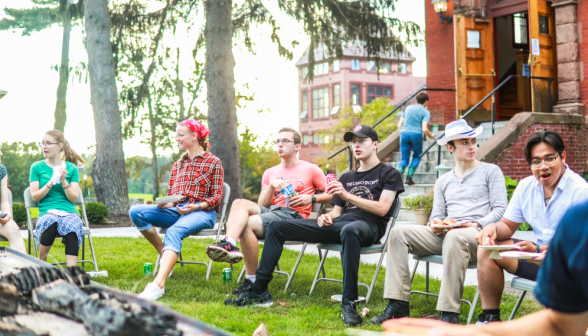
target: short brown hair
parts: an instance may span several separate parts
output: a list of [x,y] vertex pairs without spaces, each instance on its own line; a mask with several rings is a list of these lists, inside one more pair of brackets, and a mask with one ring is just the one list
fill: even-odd
[[423,104],[429,100],[429,96],[426,93],[422,92],[418,94],[417,93],[416,99],[417,103],[422,105]]
[[288,132],[292,133],[294,142],[296,144],[300,144],[301,142],[301,136],[298,131],[288,127],[283,127],[277,132],[279,133],[284,132]]

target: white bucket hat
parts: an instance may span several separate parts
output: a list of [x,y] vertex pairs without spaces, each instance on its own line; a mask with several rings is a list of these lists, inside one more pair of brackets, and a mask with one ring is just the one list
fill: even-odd
[[483,126],[479,125],[475,130],[470,127],[465,120],[461,119],[450,123],[446,126],[445,132],[445,136],[436,141],[438,145],[446,145],[449,141],[458,139],[469,138],[477,138],[483,131]]

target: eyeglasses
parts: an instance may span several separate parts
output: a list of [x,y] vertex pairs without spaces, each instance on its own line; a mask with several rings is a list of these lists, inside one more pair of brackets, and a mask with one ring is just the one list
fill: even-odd
[[54,143],[44,142],[40,142],[37,144],[41,147],[48,147],[52,145],[56,145],[60,143]]
[[276,145],[279,145],[281,143],[285,145],[289,144],[290,142],[294,142],[293,140],[285,139],[277,139],[272,142]]
[[357,143],[361,145],[362,144],[366,141],[367,141],[368,138],[360,138],[362,139],[353,140],[349,141],[350,146],[351,145],[355,145]]
[[558,155],[554,156],[551,156],[546,158],[542,160],[538,159],[535,159],[531,161],[531,165],[533,169],[540,169],[541,167],[544,162],[547,167],[551,167],[554,166],[558,157]]

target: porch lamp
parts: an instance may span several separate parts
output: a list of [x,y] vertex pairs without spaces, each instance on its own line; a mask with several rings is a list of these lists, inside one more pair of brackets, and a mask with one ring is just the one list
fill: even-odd
[[445,22],[450,23],[452,22],[452,16],[445,17],[444,18],[443,13],[447,11],[448,7],[448,3],[447,0],[433,0],[432,3],[434,7],[435,13],[439,13],[441,25]]

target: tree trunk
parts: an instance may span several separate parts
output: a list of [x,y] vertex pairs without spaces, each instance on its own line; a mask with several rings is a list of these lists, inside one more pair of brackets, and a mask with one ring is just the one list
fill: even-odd
[[128,190],[126,179],[124,157],[122,145],[121,117],[117,100],[117,92],[113,54],[110,39],[110,17],[107,0],[84,0],[84,18],[86,35],[86,47],[88,55],[88,68],[90,77],[91,99],[94,115],[96,139],[96,157],[91,172],[98,201],[104,203],[112,214],[117,215],[127,214],[129,209]]
[[234,77],[233,70],[235,63],[232,51],[232,37],[233,33],[232,18],[232,0],[206,0],[205,6],[206,14],[205,36],[206,42],[206,53],[205,76],[207,85],[208,123],[211,131],[210,135],[211,149],[212,153],[221,159],[224,170],[224,181],[230,185],[231,189],[230,201],[242,197],[240,178],[239,152],[237,132],[237,122],[235,106]]
[[67,12],[63,22],[62,56],[59,76],[59,83],[57,91],[57,101],[54,115],[55,119],[54,124],[54,129],[57,129],[63,132],[66,121],[66,99],[69,71],[69,44],[71,28],[71,16]]
[[157,157],[156,150],[157,149],[156,142],[156,130],[157,122],[154,115],[152,105],[152,101],[150,91],[148,91],[148,102],[149,114],[150,128],[151,136],[150,143],[152,158],[152,184],[153,200],[160,196],[159,195],[158,167]]

